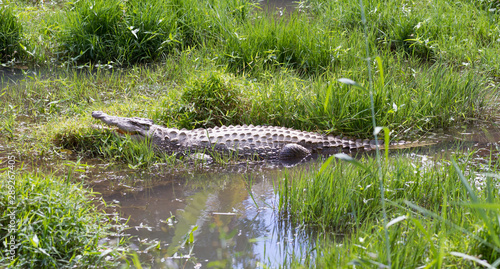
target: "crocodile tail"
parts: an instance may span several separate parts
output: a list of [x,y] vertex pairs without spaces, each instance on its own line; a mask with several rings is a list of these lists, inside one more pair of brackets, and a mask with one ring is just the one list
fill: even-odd
[[[394,141],[389,143],[388,148],[389,149],[402,149],[420,147],[424,146],[433,145],[437,143],[438,142],[426,141],[409,141],[401,140],[399,141]],[[368,144],[365,141],[365,149],[369,148],[373,150],[377,148],[377,144],[375,140],[370,140]],[[378,140],[378,144],[380,149],[385,149],[385,144],[383,140]]]

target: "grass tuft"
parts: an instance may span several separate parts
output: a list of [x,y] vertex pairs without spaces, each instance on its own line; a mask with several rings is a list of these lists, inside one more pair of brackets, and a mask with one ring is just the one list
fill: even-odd
[[0,62],[5,62],[10,61],[18,57],[21,51],[20,42],[22,35],[22,27],[16,16],[15,17],[13,8],[8,5],[4,5],[0,3]]
[[[316,174],[309,172],[303,172],[294,179],[288,178],[278,186],[277,191],[280,211],[284,213],[286,217],[295,219],[299,223],[305,223],[316,226],[326,231],[331,230],[345,231],[355,228],[381,211],[379,183],[377,175],[371,171],[376,171],[376,161],[371,158],[360,160],[368,169],[363,169],[353,164],[343,162],[335,159],[330,166],[321,173]],[[453,194],[458,201],[463,198],[465,194],[458,185],[451,184],[456,176],[453,167],[429,167],[422,164],[415,164],[404,158],[400,160],[391,160],[383,169],[386,186],[385,196],[387,200],[396,202],[405,200],[410,201],[424,208],[433,209],[441,203],[445,194]]]
[[[112,246],[102,245],[99,240],[112,235],[114,229],[119,227],[111,219],[98,209],[92,200],[94,194],[83,188],[81,184],[70,183],[68,178],[64,178],[48,175],[23,173],[13,178],[4,173],[0,177],[0,240],[4,244],[15,238],[16,259],[12,261],[5,256],[6,252],[0,252],[0,265],[12,268],[79,268],[92,266],[99,264],[104,266],[114,264],[109,258],[118,255],[120,244]],[[14,181],[15,197],[14,204],[9,198],[7,185]],[[12,213],[14,217],[15,227],[8,229],[12,219]],[[1,245],[6,249],[6,245]]]
[[248,106],[242,96],[242,90],[238,87],[237,80],[232,77],[220,72],[215,71],[201,76],[190,79],[181,97],[181,104],[177,112],[179,116],[178,125],[182,128],[186,128],[190,129],[200,127],[206,128],[223,125],[241,124],[244,112]]
[[127,64],[154,60],[164,53],[167,53],[176,45],[174,23],[171,21],[172,17],[165,8],[165,1],[146,2],[142,1],[125,1],[118,0],[108,1],[98,0],[94,1],[86,0],[80,0],[71,5],[67,19],[61,26],[59,37],[63,52],[73,61],[80,63],[92,62],[106,64],[112,62]]

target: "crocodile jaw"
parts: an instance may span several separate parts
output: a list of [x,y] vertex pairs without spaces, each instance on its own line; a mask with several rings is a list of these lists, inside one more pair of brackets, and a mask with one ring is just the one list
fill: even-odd
[[135,117],[131,118],[119,117],[115,116],[111,116],[101,111],[92,111],[92,118],[98,119],[107,124],[118,127],[123,132],[131,134],[138,134],[144,137],[149,137],[150,133],[151,135],[150,129],[154,124],[152,120],[148,119]]

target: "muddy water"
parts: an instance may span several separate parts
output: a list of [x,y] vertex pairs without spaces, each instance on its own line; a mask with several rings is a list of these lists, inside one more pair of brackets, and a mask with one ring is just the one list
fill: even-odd
[[[311,245],[305,236],[297,236],[295,230],[289,227],[284,230],[276,220],[275,211],[276,203],[273,191],[273,183],[281,179],[283,168],[271,168],[253,167],[250,171],[243,167],[229,169],[241,171],[207,171],[188,174],[172,175],[162,173],[135,175],[121,181],[121,185],[127,185],[127,181],[131,182],[128,188],[122,188],[117,192],[104,195],[105,200],[118,203],[123,217],[129,219],[132,248],[137,250],[143,263],[158,268],[207,268],[211,266],[226,268],[255,268],[262,264],[281,265],[291,257],[291,253],[302,253],[302,247]],[[145,183],[149,182],[153,187],[132,186],[134,180]],[[183,244],[192,232],[194,242]]]
[[297,1],[291,0],[262,0],[258,2],[264,7],[262,8],[264,8],[270,11],[277,10],[286,10],[290,11],[294,9],[297,5]]

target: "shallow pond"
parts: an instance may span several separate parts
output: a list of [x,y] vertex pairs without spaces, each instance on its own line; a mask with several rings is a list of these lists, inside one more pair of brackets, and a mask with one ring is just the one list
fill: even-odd
[[[273,191],[273,182],[280,179],[280,170],[250,170],[246,172],[201,172],[176,176],[167,174],[139,175],[135,178],[146,184],[154,184],[153,187],[131,187],[104,196],[105,200],[120,204],[119,210],[124,218],[128,218],[131,229],[127,232],[136,238],[132,239],[133,247],[143,252],[140,256],[144,264],[153,264],[155,268],[207,268],[207,266],[241,268],[256,268],[260,263],[281,264],[288,258],[287,253],[298,252],[305,242],[298,243],[293,231],[279,228],[274,213],[275,201]],[[192,230],[194,242],[181,246]],[[154,246],[147,251],[143,251],[150,246]],[[131,176],[125,183],[136,176]]]

